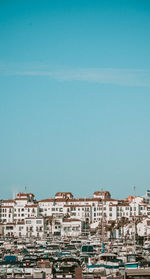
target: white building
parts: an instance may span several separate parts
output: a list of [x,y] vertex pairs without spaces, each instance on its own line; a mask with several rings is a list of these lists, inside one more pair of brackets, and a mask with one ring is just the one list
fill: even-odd
[[3,224],[4,236],[13,237],[37,237],[42,238],[44,235],[44,219],[42,218],[27,218],[23,221],[20,221],[11,223]]
[[[73,235],[75,234],[75,229],[72,229],[77,219],[80,224],[84,222],[94,228],[102,221],[106,223],[113,221],[117,221],[124,217],[130,220],[144,216],[146,217],[150,217],[150,203],[146,202],[145,198],[139,196],[135,197],[129,196],[127,199],[123,200],[112,199],[110,193],[107,191],[95,191],[93,197],[85,198],[74,198],[71,192],[60,192],[56,193],[55,197],[38,201],[35,200],[33,193],[19,193],[15,199],[10,199],[1,201],[0,206],[0,221],[4,226],[4,234],[12,236],[32,236],[41,237],[45,234],[50,235],[63,235],[72,231]],[[68,220],[66,224],[64,224],[64,220]],[[70,223],[71,229],[67,229]],[[64,230],[65,225],[66,229]],[[76,233],[78,233],[77,229]]]
[[25,225],[26,237],[36,237],[43,238],[44,234],[44,230],[45,226],[44,222],[44,218],[41,217],[37,218],[31,217],[33,218],[29,217],[31,218],[26,218],[25,221]]
[[77,219],[71,219],[65,218],[62,223],[62,225],[61,236],[65,236],[78,237],[80,234],[81,236],[82,224],[81,220]]

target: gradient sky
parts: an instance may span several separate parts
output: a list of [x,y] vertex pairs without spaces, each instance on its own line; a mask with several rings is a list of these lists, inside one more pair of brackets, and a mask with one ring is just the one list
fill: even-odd
[[0,0],[0,180],[1,198],[11,198],[14,192],[23,191],[27,185],[27,191],[35,193],[37,200],[52,196],[58,191],[70,191],[77,197],[88,197],[96,190],[106,189],[110,191],[113,197],[122,198],[133,194],[133,186],[136,186],[136,195],[145,195],[146,189],[150,189],[150,1],[144,0],[97,0],[47,0],[9,0]]

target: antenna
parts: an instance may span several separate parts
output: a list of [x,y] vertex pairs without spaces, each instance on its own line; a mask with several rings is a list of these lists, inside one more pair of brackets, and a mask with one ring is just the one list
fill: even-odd
[[27,193],[27,186],[25,186],[25,193]]

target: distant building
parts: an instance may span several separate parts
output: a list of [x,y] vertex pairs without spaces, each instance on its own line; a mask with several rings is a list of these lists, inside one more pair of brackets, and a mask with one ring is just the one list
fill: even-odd
[[4,234],[6,236],[25,236],[29,237],[32,236],[39,237],[55,235],[77,236],[77,235],[81,234],[83,223],[95,229],[102,221],[106,223],[120,221],[124,218],[132,222],[133,218],[150,218],[150,190],[147,190],[145,197],[135,196],[130,196],[124,200],[112,199],[109,191],[94,191],[93,197],[83,198],[75,198],[71,192],[57,192],[54,198],[47,198],[43,200],[36,201],[33,193],[18,193],[16,199],[1,200],[0,205],[0,217],[1,229],[0,234]]
[[73,199],[73,194],[70,192],[57,192],[55,195],[55,199],[62,199],[60,198],[65,199]]
[[103,200],[106,199],[110,199],[111,197],[110,193],[107,191],[96,191],[96,193],[95,191],[93,195],[95,199],[96,198],[99,198]]

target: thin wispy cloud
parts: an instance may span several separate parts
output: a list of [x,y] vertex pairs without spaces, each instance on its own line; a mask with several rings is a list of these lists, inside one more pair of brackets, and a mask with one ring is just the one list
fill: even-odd
[[48,70],[45,66],[46,70],[45,71],[44,66],[40,67],[23,70],[23,69],[16,70],[14,69],[9,69],[9,67],[3,66],[2,65],[0,72],[0,74],[8,75],[23,76],[44,77],[48,77],[52,79],[54,79],[58,81],[75,81],[90,82],[104,84],[110,84],[124,86],[148,87],[150,87],[150,70],[148,69],[125,69],[105,68],[88,68],[70,69],[66,68],[52,69]]

